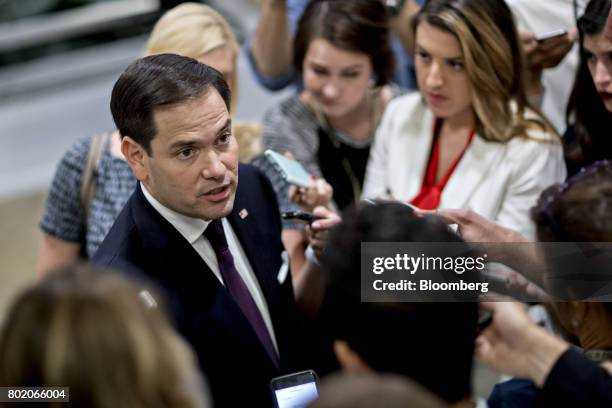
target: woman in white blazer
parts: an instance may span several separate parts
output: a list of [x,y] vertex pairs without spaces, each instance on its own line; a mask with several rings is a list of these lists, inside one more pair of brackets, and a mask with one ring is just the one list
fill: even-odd
[[422,208],[468,208],[492,220],[533,238],[535,230],[528,213],[542,191],[551,184],[564,180],[566,174],[560,138],[545,119],[528,105],[523,84],[523,59],[511,13],[505,3],[494,0],[430,0],[412,20],[415,39],[415,63],[420,92],[397,98],[387,107],[371,150],[364,185],[363,198],[391,198],[412,203]]

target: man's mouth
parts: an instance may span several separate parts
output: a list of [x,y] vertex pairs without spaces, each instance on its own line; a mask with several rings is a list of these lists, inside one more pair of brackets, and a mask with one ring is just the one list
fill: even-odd
[[202,195],[206,200],[214,202],[220,202],[226,200],[230,196],[231,190],[231,182],[222,186],[212,189],[208,191]]
[[211,190],[205,193],[204,195],[213,195],[217,194],[221,192],[228,187],[229,187],[229,184],[227,184]]

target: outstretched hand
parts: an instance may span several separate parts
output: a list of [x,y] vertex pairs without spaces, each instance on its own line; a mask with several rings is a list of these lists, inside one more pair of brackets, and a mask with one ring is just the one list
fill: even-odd
[[457,232],[466,242],[489,242],[493,243],[512,242],[529,242],[526,238],[516,231],[501,226],[483,217],[471,210],[465,209],[441,209],[433,211],[420,211],[424,214],[428,213],[437,215],[449,224],[457,224]]
[[523,305],[513,302],[483,302],[479,306],[493,313],[493,322],[476,340],[475,354],[478,360],[503,373],[528,378],[534,381],[538,386],[542,386],[557,359],[569,347],[566,343],[545,331],[530,320]]
[[327,243],[329,230],[342,221],[341,217],[339,215],[325,207],[320,206],[313,209],[313,214],[324,218],[314,222],[309,226],[310,236],[310,244],[315,254],[319,259],[323,252]]
[[289,200],[301,206],[305,211],[312,212],[315,208],[320,206],[330,208],[333,194],[333,188],[324,179],[318,178],[312,181],[311,185],[307,188],[294,186],[290,186],[289,191]]
[[535,33],[529,32],[520,32],[519,35],[526,58],[527,64],[527,88],[533,93],[537,90],[542,91],[541,77],[544,69],[553,68],[560,64],[571,50],[575,43],[578,37],[577,30],[573,29],[563,36],[542,41],[537,41]]
[[[289,200],[301,206],[306,212],[313,212],[314,208],[321,206],[331,208],[332,202],[333,190],[332,186],[323,179],[313,176],[311,184],[308,188],[291,185],[288,191]],[[292,153],[288,151],[285,151],[284,156],[292,160],[296,160]]]

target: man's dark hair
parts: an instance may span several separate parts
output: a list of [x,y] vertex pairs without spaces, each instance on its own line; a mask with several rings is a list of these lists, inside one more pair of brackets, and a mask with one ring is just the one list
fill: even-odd
[[230,90],[221,73],[214,69],[194,59],[173,54],[160,54],[141,58],[129,65],[116,82],[113,88],[110,106],[114,121],[122,137],[129,136],[142,146],[151,156],[151,142],[157,132],[154,120],[154,110],[159,109],[165,109],[188,102],[200,96],[212,87],[219,93],[229,112],[230,106]]
[[318,38],[324,39],[336,47],[348,51],[363,53],[369,56],[372,64],[376,86],[381,86],[386,84],[392,79],[394,67],[394,58],[390,42],[389,20],[386,9],[382,2],[369,0],[315,0],[309,2],[299,21],[293,44],[293,64],[297,72],[302,72],[304,59],[311,42]]
[[343,218],[343,222],[331,232],[328,245],[322,260],[322,267],[328,279],[324,302],[321,308],[320,315],[333,338],[346,341],[357,354],[375,371],[396,373],[412,378],[446,401],[452,403],[471,397],[471,375],[478,316],[477,304],[473,302],[441,303],[361,302],[361,242],[448,242],[457,245],[466,244],[437,217],[416,217],[406,205],[394,203],[365,206],[348,212]]

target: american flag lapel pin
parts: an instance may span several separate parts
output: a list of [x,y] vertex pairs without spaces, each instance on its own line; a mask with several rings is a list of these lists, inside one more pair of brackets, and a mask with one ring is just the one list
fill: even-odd
[[243,209],[239,211],[239,215],[241,219],[245,219],[248,215],[248,211],[247,210],[243,208]]

